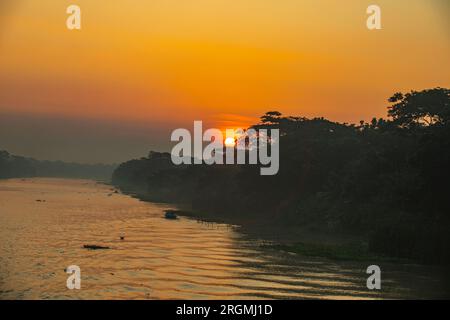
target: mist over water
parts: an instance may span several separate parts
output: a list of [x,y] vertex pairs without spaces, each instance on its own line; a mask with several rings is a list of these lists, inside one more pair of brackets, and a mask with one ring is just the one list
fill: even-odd
[[[206,223],[182,217],[177,220],[165,220],[163,212],[169,205],[147,203],[113,191],[113,187],[87,180],[75,180],[32,178],[0,181],[0,299],[194,299],[269,298],[415,298],[438,297],[443,294],[437,268],[412,265],[383,264],[383,290],[371,291],[366,288],[366,269],[369,262],[338,262],[321,258],[306,257],[266,248],[263,241],[249,238],[235,226]],[[66,286],[67,275],[64,269],[71,265],[78,265],[81,269],[81,290],[69,290]],[[107,250],[87,250],[82,247],[87,244],[111,247]]]

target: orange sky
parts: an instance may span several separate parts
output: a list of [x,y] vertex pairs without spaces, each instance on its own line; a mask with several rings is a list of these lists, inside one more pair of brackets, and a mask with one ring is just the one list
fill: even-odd
[[[164,124],[169,128],[196,119],[205,121],[213,126],[247,126],[266,111],[276,109],[288,115],[321,116],[339,121],[354,122],[386,114],[386,100],[393,92],[439,86],[450,87],[450,58],[449,6],[447,0],[345,0],[182,0],[73,0],[16,0],[0,6],[0,112],[42,116],[47,115],[77,119],[93,119]],[[366,7],[374,3],[381,5],[383,30],[369,31],[366,27]],[[82,8],[82,31],[69,31],[66,27],[66,7],[74,3]]]

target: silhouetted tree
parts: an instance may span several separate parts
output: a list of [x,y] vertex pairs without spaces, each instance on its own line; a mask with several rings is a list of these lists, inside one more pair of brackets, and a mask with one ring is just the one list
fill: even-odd
[[435,88],[417,92],[419,91],[412,91],[406,94],[398,93],[394,94],[389,100],[392,104],[388,109],[388,115],[393,118],[394,122],[398,125],[404,127],[442,125],[446,125],[450,120],[450,90],[442,88]]

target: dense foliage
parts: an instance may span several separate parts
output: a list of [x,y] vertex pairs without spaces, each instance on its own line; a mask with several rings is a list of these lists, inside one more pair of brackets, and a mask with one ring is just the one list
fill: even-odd
[[418,92],[414,91],[406,94],[397,93],[389,100],[388,119],[374,119],[369,123],[362,122],[358,125],[333,122],[320,118],[285,117],[275,111],[266,113],[255,128],[279,128],[281,132],[280,145],[280,172],[274,176],[260,176],[258,166],[242,165],[172,165],[169,154],[152,152],[148,157],[121,164],[113,174],[113,183],[153,200],[189,203],[196,210],[215,212],[224,216],[239,215],[272,223],[310,225],[320,228],[327,232],[345,232],[366,235],[371,251],[395,256],[413,258],[428,262],[450,263],[450,89],[436,88]]

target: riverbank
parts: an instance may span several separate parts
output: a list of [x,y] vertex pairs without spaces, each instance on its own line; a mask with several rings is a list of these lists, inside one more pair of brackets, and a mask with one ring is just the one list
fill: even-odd
[[[261,245],[265,248],[312,257],[320,257],[334,260],[349,261],[372,261],[402,263],[414,263],[413,260],[378,254],[369,251],[369,246],[368,239],[361,236],[332,232],[328,232],[313,225],[308,226],[290,225],[270,222],[266,220],[251,218],[245,215],[226,215],[203,210],[194,210],[187,204],[179,204],[174,204],[178,209],[174,211],[177,215],[208,223],[223,223],[233,225],[238,227],[241,233],[248,235],[250,238],[261,239]],[[148,195],[136,193],[130,191],[120,190],[125,194],[129,195],[142,201],[151,202],[158,200]]]

